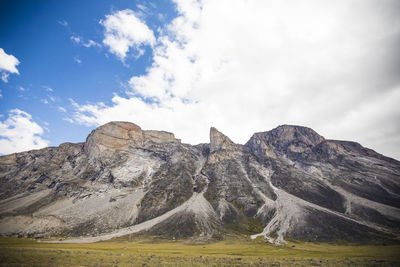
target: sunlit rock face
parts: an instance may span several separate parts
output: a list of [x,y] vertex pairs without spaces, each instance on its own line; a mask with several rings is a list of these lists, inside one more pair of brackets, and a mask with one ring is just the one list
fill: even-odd
[[108,149],[113,150],[127,150],[129,145],[141,144],[143,141],[143,132],[140,127],[134,124],[125,122],[111,122],[99,127],[92,132],[88,137],[86,141],[85,147],[85,151],[89,153],[100,153]]
[[215,151],[222,150],[235,150],[235,149],[237,146],[226,136],[222,133],[217,130],[216,128],[212,127],[211,126],[210,133],[210,151],[211,153]]
[[284,125],[269,131],[254,134],[245,145],[236,144],[215,128],[210,128],[210,143],[193,146],[184,144],[170,132],[142,130],[138,125],[127,122],[111,122],[92,130],[85,143],[65,143],[59,146],[9,155],[0,157],[0,233],[4,235],[63,236],[77,242],[91,242],[128,234],[160,236],[171,238],[220,238],[227,234],[244,234],[254,238],[260,237],[277,244],[283,243],[288,239],[319,241],[332,241],[389,242],[400,238],[400,162],[384,156],[353,142],[328,140],[307,127]]

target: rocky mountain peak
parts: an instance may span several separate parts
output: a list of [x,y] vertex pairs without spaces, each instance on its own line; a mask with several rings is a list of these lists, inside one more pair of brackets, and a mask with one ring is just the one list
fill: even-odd
[[121,139],[128,139],[132,138],[132,133],[134,136],[136,132],[136,134],[141,134],[142,130],[139,126],[133,123],[129,122],[117,121],[113,121],[115,122],[110,122],[99,127],[94,130],[97,133],[116,138]]
[[236,146],[235,145],[229,138],[222,133],[217,130],[216,128],[212,127],[210,129],[210,152],[212,152],[217,151],[222,149],[227,150],[231,149]]
[[105,151],[103,150],[109,149],[113,151],[122,150],[127,150],[129,146],[138,147],[145,147],[147,144],[152,143],[159,144],[175,142],[179,142],[181,141],[175,138],[174,134],[165,131],[143,130],[136,124],[129,122],[115,121],[117,122],[111,122],[101,126],[92,131],[90,135],[87,138],[85,146],[85,151],[91,154]]
[[245,145],[257,155],[263,157],[275,157],[279,154],[280,155],[284,154],[290,157],[297,157],[300,155],[306,155],[312,152],[312,148],[324,141],[325,139],[313,130],[307,127],[291,125],[282,125],[269,131],[256,133],[250,139]]
[[317,133],[312,129],[307,127],[291,125],[282,125],[272,130],[267,132],[269,139],[273,142],[290,142],[299,141],[308,145],[314,146],[325,140],[324,138]]
[[128,143],[137,142],[142,138],[143,133],[140,127],[135,124],[128,122],[114,121],[116,122],[110,122],[99,127],[92,131],[90,135],[87,138],[85,146],[85,151],[90,152],[97,149],[101,152],[106,149],[111,149],[116,150],[124,148]]

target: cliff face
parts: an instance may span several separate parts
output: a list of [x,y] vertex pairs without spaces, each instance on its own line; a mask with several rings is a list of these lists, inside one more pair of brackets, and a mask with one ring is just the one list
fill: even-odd
[[236,144],[213,127],[210,131],[210,143],[194,146],[183,144],[171,133],[160,131],[146,131],[134,124],[126,122],[111,122],[96,129],[89,135],[85,143],[72,144],[66,143],[59,146],[9,155],[0,157],[0,234],[7,235],[60,236],[76,237],[75,241],[84,242],[102,240],[127,234],[141,234],[180,238],[189,237],[204,238],[219,237],[229,233],[250,235],[254,238],[261,236],[274,243],[281,243],[288,239],[327,241],[372,241],[398,239],[400,235],[400,162],[383,156],[354,142],[327,140],[311,129],[305,127],[284,125],[267,132],[257,133],[244,145]]

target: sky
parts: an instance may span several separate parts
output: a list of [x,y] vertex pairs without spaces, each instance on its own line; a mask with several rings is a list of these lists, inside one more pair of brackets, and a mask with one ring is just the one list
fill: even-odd
[[209,127],[214,126],[237,143],[243,144],[256,132],[266,131],[283,124],[292,124],[310,127],[326,138],[355,141],[384,155],[400,160],[400,1],[396,0],[172,0],[147,1],[121,0],[55,1],[1,0],[0,8],[0,155],[58,145],[64,142],[83,142],[92,129],[110,121],[120,120],[133,122],[143,129],[164,130],[172,132],[183,142],[193,144],[209,142]]

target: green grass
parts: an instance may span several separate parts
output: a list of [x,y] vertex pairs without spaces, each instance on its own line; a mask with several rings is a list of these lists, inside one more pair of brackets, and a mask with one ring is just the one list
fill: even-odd
[[339,245],[311,243],[290,243],[284,246],[275,246],[268,244],[261,240],[233,239],[204,244],[191,244],[186,241],[137,240],[129,241],[117,240],[87,244],[59,244],[39,243],[32,239],[0,238],[0,266],[7,266],[400,266],[400,245],[380,246]]

